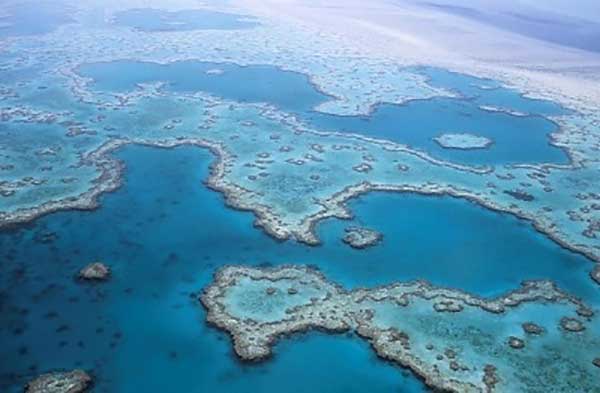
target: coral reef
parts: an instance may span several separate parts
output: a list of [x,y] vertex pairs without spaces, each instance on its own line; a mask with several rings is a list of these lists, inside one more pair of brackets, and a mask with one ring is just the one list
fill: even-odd
[[[276,268],[261,268],[230,266],[218,271],[212,284],[204,290],[201,300],[207,311],[208,322],[228,332],[232,337],[236,354],[246,361],[259,361],[271,356],[276,340],[290,334],[317,329],[332,333],[352,331],[369,341],[379,357],[409,368],[433,388],[457,392],[474,391],[523,391],[543,387],[549,391],[559,391],[580,385],[582,392],[595,386],[596,377],[587,362],[576,354],[582,348],[599,344],[598,339],[586,334],[577,341],[566,335],[557,341],[537,333],[540,329],[556,331],[557,327],[581,332],[585,323],[570,317],[555,320],[555,326],[549,326],[547,321],[528,322],[526,329],[546,343],[543,353],[529,353],[526,337],[504,336],[499,332],[508,330],[521,331],[518,320],[528,320],[542,309],[553,315],[563,313],[593,315],[592,311],[579,300],[561,291],[549,281],[533,281],[524,283],[522,287],[495,299],[482,299],[457,290],[437,288],[425,282],[396,283],[381,287],[348,291],[329,281],[318,271],[302,266],[284,266]],[[533,357],[551,355],[561,358],[544,366],[526,367]],[[565,371],[563,361],[578,377]],[[562,376],[557,383],[550,375],[555,373]]]
[[347,244],[354,248],[358,249],[362,249],[370,247],[375,245],[380,242],[383,238],[382,234],[374,230],[367,228],[352,226],[345,229],[345,234],[342,240]]
[[442,147],[449,149],[459,149],[464,150],[479,149],[483,149],[487,148],[493,144],[492,140],[484,137],[466,133],[445,133],[433,139]]
[[94,281],[102,281],[107,280],[110,276],[111,272],[108,266],[103,263],[99,262],[95,262],[89,264],[80,270],[78,276],[81,280]]
[[85,393],[92,384],[92,379],[89,374],[82,370],[74,370],[67,372],[55,372],[41,375],[30,382],[29,382],[25,388],[26,393]]

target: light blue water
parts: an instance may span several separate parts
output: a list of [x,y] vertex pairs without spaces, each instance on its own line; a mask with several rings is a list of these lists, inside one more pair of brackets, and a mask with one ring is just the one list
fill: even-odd
[[[525,99],[517,92],[496,86],[493,90],[480,89],[478,85],[492,82],[435,69],[419,69],[414,72],[424,73],[431,78],[433,84],[458,90],[465,97],[460,99],[446,99],[416,100],[403,105],[382,104],[377,106],[373,113],[367,116],[336,116],[316,112],[312,109],[320,103],[332,99],[314,88],[305,75],[282,70],[271,66],[246,66],[188,61],[162,65],[155,63],[128,61],[118,61],[83,65],[80,69],[80,74],[94,79],[93,88],[102,91],[124,92],[134,89],[137,84],[145,82],[165,81],[169,90],[179,92],[203,91],[225,98],[243,102],[266,102],[298,115],[300,119],[321,130],[352,132],[399,142],[428,152],[436,157],[463,163],[476,164],[536,163],[541,162],[567,163],[568,158],[563,150],[550,145],[549,134],[558,131],[556,124],[540,116],[515,116],[504,113],[492,113],[479,109],[479,105],[494,105],[524,112],[551,115],[563,113],[560,107],[546,101]],[[446,133],[467,132],[491,138],[495,143],[488,149],[467,151],[444,149],[432,140],[437,136]],[[216,69],[224,72],[218,75],[206,73]]]
[[131,9],[117,13],[114,20],[115,24],[130,27],[147,32],[203,30],[205,29],[224,30],[252,28],[259,24],[251,18],[239,15],[225,13],[206,10],[186,10],[171,12],[163,10],[147,8],[140,9]]
[[506,108],[526,113],[548,116],[565,114],[569,111],[555,102],[545,100],[528,98],[524,97],[522,93],[517,90],[502,87],[500,83],[491,79],[481,78],[432,67],[413,68],[415,72],[420,73],[426,76],[429,84],[438,87],[453,90],[463,97],[480,105],[490,105],[502,108]]
[[[459,288],[483,294],[493,294],[514,288],[521,279],[546,277],[558,280],[565,288],[583,294],[595,290],[585,271],[592,265],[582,257],[568,253],[517,219],[493,213],[456,199],[382,194],[372,194],[353,203],[360,223],[386,232],[381,246],[360,252],[341,243],[339,235],[346,223],[331,221],[318,226],[325,241],[321,247],[310,247],[291,242],[277,242],[252,226],[253,215],[225,208],[222,196],[203,187],[211,158],[207,152],[192,147],[169,150],[129,147],[118,154],[127,163],[126,182],[120,190],[101,198],[102,208],[92,212],[63,212],[44,217],[28,227],[0,234],[0,348],[0,391],[19,392],[23,383],[38,373],[58,368],[82,367],[94,370],[97,380],[96,392],[213,391],[244,392],[315,392],[418,392],[424,388],[418,380],[375,358],[366,343],[353,338],[308,335],[286,340],[277,346],[274,360],[257,366],[244,366],[233,357],[229,337],[204,324],[205,315],[195,296],[210,280],[216,268],[224,264],[314,263],[330,277],[348,287],[380,284],[414,278],[426,278],[437,284]],[[114,273],[111,281],[98,285],[79,284],[73,277],[81,266],[98,259],[110,264]],[[55,234],[53,241],[42,241],[47,234]]]
[[63,24],[73,22],[73,19],[69,17],[70,8],[58,1],[48,2],[44,1],[38,2],[25,2],[3,6],[3,11],[10,15],[5,17],[0,17],[0,38],[24,35],[34,35],[47,33],[52,31]]
[[[314,90],[306,75],[282,70],[272,66],[242,66],[232,63],[218,63],[191,61],[176,62],[163,65],[157,63],[130,61],[120,61],[86,64],[79,67],[79,72],[83,75],[95,79],[92,88],[104,91],[125,92],[132,90],[138,83],[161,81],[167,82],[169,91],[182,92],[190,92],[203,91],[240,102],[267,102],[291,111],[304,111],[324,101],[327,97]],[[212,70],[224,71],[219,75],[207,73]]]

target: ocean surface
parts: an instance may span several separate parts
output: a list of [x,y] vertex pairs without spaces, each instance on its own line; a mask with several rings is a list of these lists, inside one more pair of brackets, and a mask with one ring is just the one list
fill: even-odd
[[[256,365],[244,365],[235,359],[228,336],[206,325],[204,310],[197,300],[198,293],[209,283],[216,268],[226,264],[274,265],[284,263],[306,263],[316,265],[330,278],[349,288],[422,278],[439,285],[455,287],[490,297],[515,288],[522,279],[552,278],[566,289],[585,296],[595,291],[585,272],[590,261],[562,249],[523,221],[454,198],[379,193],[365,196],[351,203],[356,215],[354,222],[328,221],[318,226],[325,243],[315,248],[292,242],[277,242],[254,227],[252,214],[226,208],[222,195],[204,187],[212,157],[207,151],[187,146],[169,150],[143,147],[126,147],[116,155],[126,163],[125,183],[118,191],[101,197],[101,207],[93,212],[69,211],[46,216],[25,227],[0,234],[0,289],[0,364],[5,365],[0,376],[0,391],[19,392],[25,382],[39,373],[53,369],[81,367],[94,371],[97,392],[181,391],[198,392],[222,390],[225,385],[228,392],[278,392],[283,390],[293,392],[416,392],[425,390],[421,382],[404,370],[376,359],[368,344],[356,338],[310,333],[283,340],[276,348],[273,360]],[[358,222],[386,233],[382,244],[369,250],[357,251],[339,241],[344,227]],[[112,280],[99,284],[80,283],[73,277],[82,266],[94,260],[102,260],[113,268]]]
[[253,18],[227,13],[205,10],[186,10],[169,12],[164,10],[147,8],[141,8],[139,9],[131,9],[120,12],[115,15],[114,21],[116,25],[124,26],[147,32],[182,31],[208,29],[215,30],[222,30],[252,28],[259,24]]

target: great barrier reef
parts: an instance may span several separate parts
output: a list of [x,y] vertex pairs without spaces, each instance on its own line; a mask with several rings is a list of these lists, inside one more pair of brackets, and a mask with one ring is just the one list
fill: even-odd
[[3,1],[0,13],[0,393],[204,393],[571,392],[600,393],[600,45],[600,6],[596,0],[566,1],[435,0],[213,0]]

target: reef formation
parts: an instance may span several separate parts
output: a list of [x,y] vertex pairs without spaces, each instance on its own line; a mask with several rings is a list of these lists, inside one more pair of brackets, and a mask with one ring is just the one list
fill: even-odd
[[[457,290],[435,287],[423,281],[396,283],[371,289],[360,288],[349,291],[329,281],[318,271],[302,266],[284,266],[273,268],[230,266],[217,271],[212,284],[204,290],[200,300],[207,310],[207,322],[231,334],[236,355],[247,361],[261,361],[271,356],[277,340],[290,334],[315,330],[332,333],[353,332],[369,342],[379,357],[411,370],[433,388],[457,392],[535,391],[539,389],[550,392],[568,391],[575,385],[582,391],[593,391],[598,387],[594,359],[582,355],[584,348],[600,345],[598,339],[586,333],[585,328],[593,316],[593,311],[579,300],[563,292],[550,281],[525,281],[520,288],[494,299],[479,298]],[[549,359],[553,362],[540,362],[535,359]]]
[[102,281],[107,280],[110,276],[111,272],[108,266],[100,262],[95,262],[86,266],[79,271],[79,278],[83,280],[92,281]]
[[342,240],[347,244],[354,248],[358,249],[362,249],[370,247],[375,245],[380,242],[383,238],[382,234],[374,230],[367,228],[352,226],[345,229],[345,234]]
[[90,375],[84,371],[78,369],[73,371],[63,372],[54,372],[41,375],[30,382],[29,382],[25,388],[25,393],[84,393],[91,387],[92,379]]
[[434,138],[434,141],[444,148],[451,149],[471,150],[472,149],[483,149],[487,148],[493,144],[492,140],[488,138],[467,133],[446,133]]

